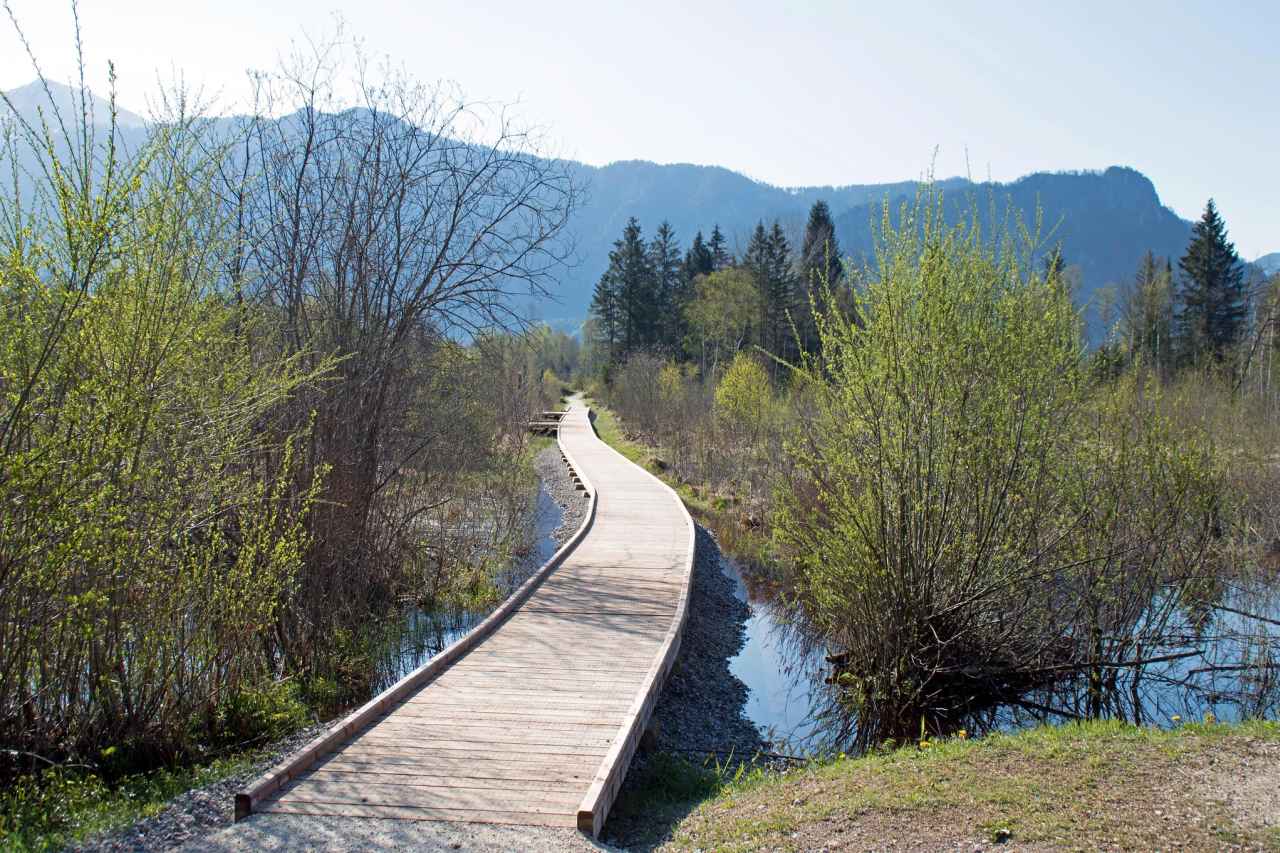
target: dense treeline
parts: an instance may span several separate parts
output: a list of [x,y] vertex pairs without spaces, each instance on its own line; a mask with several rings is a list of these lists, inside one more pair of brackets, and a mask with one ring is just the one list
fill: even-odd
[[[561,256],[554,246],[578,192],[557,162],[536,157],[535,141],[502,115],[479,114],[449,89],[425,87],[394,75],[340,80],[341,45],[333,46],[258,79],[258,112],[238,121],[204,119],[177,92],[138,150],[126,150],[114,115],[93,117],[91,95],[81,87],[72,108],[6,117],[1,161],[11,177],[0,200],[0,734],[9,773],[69,759],[114,771],[254,743],[299,722],[306,704],[326,714],[363,697],[379,683],[376,623],[397,617],[399,602],[483,597],[496,565],[525,542],[533,487],[524,429],[531,413],[556,401],[562,388],[553,375],[576,369],[576,343],[547,329],[522,330],[512,297],[547,293]],[[357,109],[337,109],[335,91],[352,81],[361,100]]]
[[1211,199],[1199,221],[1194,225],[1191,241],[1175,272],[1172,261],[1147,252],[1132,280],[1105,293],[1106,301],[1118,303],[1106,314],[1116,313],[1110,336],[1098,358],[1120,368],[1140,362],[1168,377],[1176,370],[1215,364],[1243,377],[1252,367],[1247,350],[1241,352],[1241,344],[1269,328],[1273,321],[1268,312],[1274,310],[1265,282],[1247,280],[1244,265],[1228,239],[1225,223]]
[[683,256],[676,236],[667,222],[660,223],[651,241],[645,242],[640,222],[631,218],[610,254],[610,262],[595,288],[588,330],[593,368],[606,374],[639,352],[680,360],[697,360],[703,370],[712,370],[744,348],[756,346],[789,361],[818,346],[813,312],[818,296],[818,282],[839,289],[844,275],[828,206],[820,200],[812,207],[799,253],[795,251],[780,222],[758,223],[740,259],[730,252],[719,226],[713,226],[709,240],[699,230]]
[[[661,467],[691,487],[720,536],[768,577],[800,647],[831,657],[824,712],[838,738],[861,746],[986,725],[1018,715],[1052,719],[1113,715],[1135,720],[1222,701],[1246,715],[1275,710],[1278,642],[1273,623],[1279,474],[1270,450],[1279,436],[1274,307],[1280,281],[1249,282],[1212,202],[1177,262],[1147,257],[1118,298],[1113,332],[1104,346],[1087,350],[1067,264],[1021,229],[982,235],[979,215],[948,224],[940,199],[926,192],[914,205],[883,213],[874,264],[843,270],[843,286],[831,287],[832,266],[818,269],[810,339],[795,312],[788,344],[769,335],[767,252],[774,231],[759,227],[750,262],[715,272],[721,303],[750,305],[733,324],[719,311],[718,336],[700,340],[697,309],[688,312],[694,345],[677,354],[636,353],[604,375],[599,390],[634,432],[656,445]],[[721,356],[702,358],[698,350],[709,339]]]

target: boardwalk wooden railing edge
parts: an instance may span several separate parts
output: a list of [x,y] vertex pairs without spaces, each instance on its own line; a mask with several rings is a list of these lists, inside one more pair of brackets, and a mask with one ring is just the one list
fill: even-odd
[[588,510],[580,526],[565,544],[491,614],[474,628],[420,667],[323,732],[304,747],[267,771],[244,790],[235,795],[234,820],[238,821],[252,814],[256,806],[338,747],[356,733],[381,716],[391,707],[449,667],[495,630],[503,622],[529,597],[537,586],[570,554],[591,528],[596,516],[597,493],[574,460],[562,438],[558,436],[559,448],[571,472],[583,480],[589,499]]
[[[689,544],[683,583],[672,622],[654,663],[647,674],[644,688],[636,697],[578,810],[577,824],[580,831],[594,837],[598,836],[621,786],[631,760],[678,653],[688,614],[688,603],[696,545],[696,528],[686,506],[674,489],[643,467],[627,459],[628,463],[635,465],[667,491],[682,511],[688,528]],[[627,458],[598,437],[596,438],[622,459]],[[588,421],[594,433],[595,426],[588,409]]]

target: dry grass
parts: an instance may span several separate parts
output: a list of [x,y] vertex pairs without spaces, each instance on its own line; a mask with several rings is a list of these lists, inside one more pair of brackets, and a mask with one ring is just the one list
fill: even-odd
[[1275,823],[1276,790],[1280,789],[1280,724],[1189,725],[1174,731],[1098,723],[1047,728],[973,741],[952,741],[822,765],[725,789],[676,825],[666,849],[739,850],[930,850],[998,846],[1002,849],[1191,849],[1280,849],[1280,832]]

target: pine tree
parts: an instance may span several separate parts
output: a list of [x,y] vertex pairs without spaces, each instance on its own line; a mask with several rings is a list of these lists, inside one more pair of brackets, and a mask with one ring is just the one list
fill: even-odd
[[820,288],[824,286],[834,289],[843,276],[843,266],[830,209],[824,200],[817,200],[811,208],[802,244],[800,260],[800,275],[793,301],[793,310],[801,345],[806,352],[817,350],[818,338],[812,308],[818,297]]
[[763,347],[768,346],[768,318],[770,313],[767,296],[769,289],[769,279],[772,263],[769,233],[766,229],[764,223],[759,221],[753,232],[742,260],[742,265],[750,274],[757,293],[757,317],[754,323],[754,336],[757,344]]
[[1178,327],[1184,358],[1195,360],[1209,354],[1220,361],[1242,334],[1247,310],[1243,267],[1232,243],[1228,241],[1225,223],[1218,212],[1214,201],[1210,198],[1200,221],[1194,226],[1191,240],[1179,266],[1183,274],[1183,285],[1180,293],[1181,309],[1178,315]]
[[1056,276],[1061,276],[1065,273],[1066,265],[1061,244],[1059,243],[1054,250],[1043,257],[1043,274],[1046,279]]
[[734,260],[727,250],[725,237],[715,223],[708,245],[712,258],[713,271],[719,271],[732,265]]
[[802,286],[809,289],[824,282],[833,288],[843,274],[840,252],[830,211],[825,201],[817,200],[811,208],[802,244],[800,263],[803,280]]
[[690,248],[685,256],[684,267],[685,278],[690,282],[699,275],[708,274],[715,270],[713,254],[706,244],[700,230],[696,233]]
[[622,336],[622,311],[617,279],[613,265],[601,276],[594,291],[589,313],[595,322],[591,324],[593,335],[592,342],[597,349],[604,352],[604,362],[609,366],[619,359]]
[[621,354],[623,358],[633,353],[650,348],[656,340],[659,311],[654,272],[639,222],[632,216],[610,254],[610,274],[616,278],[621,317]]
[[679,244],[669,222],[663,220],[649,246],[649,265],[653,274],[653,293],[655,320],[653,344],[661,351],[672,354],[677,353],[684,336],[684,329],[680,307],[683,275]]
[[792,272],[793,264],[790,244],[779,222],[775,220],[769,236],[768,247],[769,266],[766,298],[768,305],[768,314],[765,327],[769,338],[767,348],[777,356],[788,359],[793,358],[795,347],[791,322],[794,315],[796,283]]
[[763,222],[758,223],[753,233],[744,257],[744,265],[755,280],[759,301],[759,318],[756,330],[757,344],[774,354],[786,356],[790,337],[790,312],[794,288],[791,270],[792,261],[790,245],[780,224],[776,220],[767,231]]

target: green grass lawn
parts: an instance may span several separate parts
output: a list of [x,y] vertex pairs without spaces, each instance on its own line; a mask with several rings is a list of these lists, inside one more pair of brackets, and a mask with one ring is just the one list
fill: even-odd
[[1236,844],[1252,849],[1280,849],[1276,793],[1280,786],[1280,723],[1190,724],[1172,730],[1099,722],[1042,728],[972,740],[956,739],[812,766],[779,775],[756,775],[722,786],[672,826],[666,849],[747,850],[879,849],[904,846],[923,849],[1003,843],[1062,849],[1179,849],[1218,850]]

